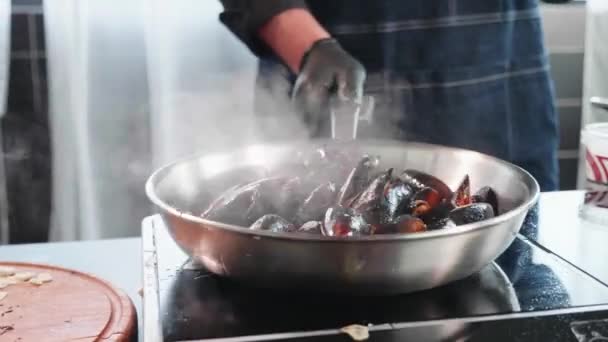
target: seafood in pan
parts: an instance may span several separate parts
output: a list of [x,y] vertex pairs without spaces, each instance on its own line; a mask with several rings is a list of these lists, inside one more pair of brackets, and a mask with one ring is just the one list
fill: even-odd
[[378,169],[379,157],[364,155],[353,162],[352,158],[338,151],[319,149],[301,163],[296,174],[288,176],[271,176],[228,189],[209,205],[200,216],[214,221],[247,227],[253,230],[265,230],[280,233],[292,233],[311,234],[340,237],[351,237],[384,234],[408,234],[441,229],[482,221],[499,214],[498,196],[492,187],[485,186],[473,193],[469,176],[465,174],[457,188],[453,189],[437,177],[418,170]]

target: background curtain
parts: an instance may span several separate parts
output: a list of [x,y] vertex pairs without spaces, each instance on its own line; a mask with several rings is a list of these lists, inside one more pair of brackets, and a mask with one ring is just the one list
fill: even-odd
[[[6,105],[8,93],[10,50],[11,5],[11,0],[0,0],[0,120],[6,113]],[[6,183],[4,159],[0,157],[0,244],[4,244],[8,243],[9,239],[8,210],[8,203],[6,189]],[[0,127],[0,152],[4,153],[2,146],[2,130]]]
[[7,91],[8,83],[8,75],[10,55],[10,46],[11,8],[11,0],[0,0],[0,116],[4,114],[6,109],[6,104],[8,89]]
[[139,235],[141,219],[153,212],[144,193],[144,181],[156,167],[189,154],[233,147],[253,139],[251,120],[252,97],[250,89],[253,85],[256,68],[255,59],[217,20],[221,7],[219,1],[182,0],[169,2],[159,0],[105,1],[54,0],[44,2],[45,25],[48,51],[50,115],[53,153],[53,211],[51,240],[97,239]]

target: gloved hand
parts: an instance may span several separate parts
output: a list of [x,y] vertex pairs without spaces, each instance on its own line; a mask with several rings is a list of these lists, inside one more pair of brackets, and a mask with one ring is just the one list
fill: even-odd
[[313,136],[317,136],[326,130],[329,124],[329,109],[330,101],[333,97],[341,101],[352,101],[358,104],[361,103],[366,75],[366,71],[362,64],[342,48],[338,42],[332,38],[318,40],[302,58],[301,67],[293,89],[292,98],[298,112],[302,115],[305,122],[310,128]]

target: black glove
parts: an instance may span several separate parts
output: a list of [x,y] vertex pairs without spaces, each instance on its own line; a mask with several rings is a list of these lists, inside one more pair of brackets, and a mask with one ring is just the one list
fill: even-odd
[[364,66],[341,47],[339,43],[333,38],[318,40],[302,58],[300,72],[295,82],[292,97],[297,110],[303,117],[306,124],[310,127],[311,135],[316,136],[328,134],[329,124],[329,105],[332,98],[342,101],[352,101],[358,104],[361,103],[366,75]]

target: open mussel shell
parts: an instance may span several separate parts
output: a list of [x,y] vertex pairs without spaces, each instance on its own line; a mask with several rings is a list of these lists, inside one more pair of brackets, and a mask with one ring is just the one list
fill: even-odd
[[448,217],[449,213],[455,208],[451,202],[452,201],[444,200],[438,204],[433,207],[427,204],[427,210],[423,211],[423,210],[414,211],[413,215],[420,218],[428,225],[435,221]]
[[436,190],[442,199],[451,198],[452,192],[448,185],[436,177],[421,171],[416,170],[406,169],[400,176],[401,179],[408,184],[419,190],[426,188],[430,188]]
[[326,212],[325,217],[323,222],[322,231],[325,236],[352,236],[373,235],[373,226],[369,225],[361,214],[351,208],[347,208],[337,206],[329,208]]
[[495,216],[494,211],[491,205],[487,203],[475,203],[460,207],[454,209],[449,213],[449,217],[456,225],[460,225],[472,223],[482,221],[491,218]]
[[465,175],[464,179],[463,179],[458,187],[452,196],[452,202],[456,208],[457,207],[464,206],[472,203],[471,193],[470,186],[470,180],[468,175]]
[[261,217],[253,223],[250,227],[250,229],[255,230],[265,230],[278,233],[285,232],[293,232],[297,230],[295,226],[291,223],[285,219],[277,215],[272,214],[268,214]]

